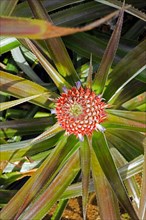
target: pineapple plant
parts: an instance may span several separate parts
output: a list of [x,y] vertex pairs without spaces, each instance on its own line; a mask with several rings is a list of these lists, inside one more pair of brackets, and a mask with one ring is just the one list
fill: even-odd
[[[127,0],[126,4],[116,0],[104,1],[61,1],[29,0],[25,1],[11,0],[3,0],[1,4],[1,52],[2,56],[0,80],[1,86],[1,155],[0,159],[1,169],[1,187],[0,191],[1,199],[1,209],[0,216],[2,220],[15,219],[60,219],[69,199],[75,197],[82,196],[83,219],[87,219],[87,209],[89,193],[95,192],[100,212],[101,219],[121,219],[119,205],[124,208],[132,220],[144,220],[146,216],[145,198],[146,194],[146,171],[145,122],[146,118],[145,109],[145,55],[144,22],[146,17],[142,10],[145,5],[143,1],[136,2],[131,0]],[[57,207],[51,218],[48,213],[55,203]],[[142,178],[140,186],[136,180],[136,174]],[[133,23],[129,24],[130,15]]]

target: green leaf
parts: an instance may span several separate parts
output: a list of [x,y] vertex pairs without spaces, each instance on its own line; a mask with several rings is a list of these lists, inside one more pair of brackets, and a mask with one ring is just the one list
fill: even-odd
[[18,2],[18,0],[2,0],[0,6],[0,15],[6,16],[11,15],[14,10],[14,9],[16,6]]
[[87,23],[90,21],[92,21],[98,18],[100,18],[114,11],[114,9],[94,1],[89,1],[81,0],[80,3],[75,5],[75,4],[70,7],[62,8],[64,9],[50,15],[54,23],[59,25],[66,26],[75,26]]
[[43,67],[49,75],[56,85],[60,90],[61,91],[62,91],[62,87],[65,86],[69,88],[70,88],[70,84],[59,74],[56,70],[43,55],[32,42],[28,39],[25,40],[27,44],[32,51],[36,56]]
[[[119,168],[118,169],[118,170],[123,181],[133,176],[134,176],[139,173],[142,172],[144,160],[144,156],[142,155],[140,155],[140,156],[136,158],[130,162],[123,166]],[[66,190],[61,197],[63,199],[67,199],[76,197],[81,196],[82,196],[82,183],[80,182],[76,182],[78,183],[73,184],[66,189]],[[90,179],[89,188],[89,192],[93,192],[94,190],[93,181],[94,180]],[[96,166],[94,166],[93,169],[96,169]],[[98,175],[96,175],[96,178],[98,178]],[[101,171],[101,168],[100,169]],[[99,180],[100,182],[100,179]]]
[[[134,176],[139,173],[142,172],[143,169],[144,157],[145,156],[141,155],[140,156],[131,161],[118,169],[118,170],[120,174],[122,179],[124,180],[128,179],[133,176]],[[76,182],[78,183],[71,184],[62,195],[61,198],[61,199],[65,200],[71,198],[82,196],[82,183],[80,182]],[[29,166],[28,162],[24,162],[24,169],[22,165],[22,169],[25,171],[29,171],[28,170],[33,168],[32,163],[30,165],[32,166]],[[91,179],[89,183],[89,193],[92,192],[94,192],[93,180]],[[11,172],[9,171],[13,170],[14,166],[10,165],[12,166],[7,168],[3,171],[6,172]],[[10,200],[13,196],[14,194],[8,196],[8,200]],[[2,191],[3,194],[4,192],[5,194],[5,190],[0,190],[0,196]],[[1,196],[0,198],[5,198],[5,196]],[[31,157],[32,159],[35,157]],[[6,192],[7,194],[7,189]],[[1,199],[0,202],[1,204]],[[113,151],[112,152],[113,154]],[[36,162],[35,163],[36,165]],[[16,191],[15,192],[16,194]]]
[[33,82],[25,79],[21,77],[16,76],[3,71],[1,71],[0,74],[0,82],[1,90],[10,94],[15,97],[21,98],[28,97],[34,95],[40,94],[46,92],[47,92],[47,95],[43,95],[33,100],[31,100],[31,102],[42,107],[49,109],[51,105],[52,108],[52,102],[49,101],[50,98],[51,100],[58,97],[59,96],[55,93]]
[[123,180],[129,179],[130,177],[134,176],[139,173],[141,173],[143,169],[144,157],[145,156],[141,155],[137,157],[133,160],[123,166],[118,169]]
[[66,207],[68,200],[69,199],[61,199],[58,204],[56,209],[52,217],[51,216],[51,220],[60,220],[64,210]]
[[0,207],[2,203],[3,204],[6,204],[11,198],[12,197],[15,195],[16,191],[14,190],[6,190],[0,189]]
[[124,38],[127,39],[125,38],[133,40],[139,39],[137,38],[142,34],[144,30],[144,26],[145,22],[143,21],[138,19],[137,23],[136,21],[135,24],[130,27],[128,31],[124,34]]
[[[64,148],[65,145],[67,140],[67,137],[65,137],[59,141],[56,147],[41,165],[39,168],[34,174],[18,192],[10,201],[4,208],[1,212],[1,218],[5,220],[12,218],[17,214],[18,216],[23,210],[36,195],[42,188],[44,185],[50,178],[61,163],[65,156],[70,150],[70,148]],[[21,203],[19,203],[19,202],[21,198]]]
[[91,161],[90,149],[89,142],[86,136],[85,135],[83,143],[82,141],[81,143],[80,150],[81,165],[82,175],[82,200],[83,212],[83,216],[84,220],[86,220],[86,215],[88,199],[88,191],[90,176],[90,159]]
[[92,169],[92,173],[94,181],[95,189],[97,200],[98,206],[99,204],[101,218],[103,219],[107,219],[114,220],[120,219],[120,215],[118,202],[113,191],[112,190],[103,172],[95,154],[92,148],[91,159]]
[[26,219],[26,218],[34,220],[37,219],[41,219],[47,214],[49,210],[56,201],[60,198],[62,194],[70,183],[71,183],[77,174],[80,168],[79,163],[79,156],[77,151],[68,161],[61,171],[60,172],[52,182],[50,186],[33,202],[31,204],[19,218],[20,220],[22,219]]
[[[62,8],[69,5],[76,3],[80,2],[78,1],[80,0],[61,0],[63,1],[58,0],[52,1],[42,0],[42,3],[44,7],[45,7],[48,12],[53,11],[57,9]],[[30,8],[27,2],[25,0],[24,2],[20,2],[16,7],[14,10],[12,15],[14,16],[21,17],[31,17],[32,15],[31,9]]]
[[[95,132],[93,135],[93,148],[95,152],[96,156],[105,175],[117,197],[122,206],[126,209],[128,213],[133,220],[138,220],[138,218],[129,199],[124,185],[118,172],[112,157],[110,152],[108,146],[105,136],[100,132]],[[110,173],[109,171],[110,169]]]
[[104,97],[108,100],[110,99],[110,104],[114,96],[115,96],[121,92],[124,86],[128,83],[134,78],[141,72],[142,72],[145,67],[145,41],[143,41],[136,47],[132,50],[118,63],[114,69],[110,74],[109,79],[110,81],[104,93]]
[[[72,62],[65,47],[63,42],[61,38],[56,38],[52,39],[46,39],[45,41],[47,46],[49,50],[49,54],[51,55],[52,59],[61,75],[69,82],[73,84],[73,86],[75,82],[79,80],[78,76],[75,70]],[[30,6],[35,17],[35,18],[47,20],[51,22],[52,22],[51,18],[50,17],[46,12],[45,8],[43,6],[40,1],[35,1],[29,0],[28,2]]]
[[[82,196],[82,182],[76,182],[78,183],[74,183],[69,186],[68,187],[63,194],[62,193],[61,199],[66,199],[73,198],[77,197]],[[89,185],[89,192],[94,192],[94,189],[93,180],[90,180]]]
[[[90,34],[86,33],[80,33],[68,36],[63,38],[64,41],[67,47],[81,56],[89,59],[92,52],[93,59],[93,62],[99,63],[101,60],[105,50],[108,42],[106,38],[103,38],[103,36],[100,36],[99,32],[97,32],[97,36],[94,36]],[[123,47],[122,51],[118,49],[118,50],[114,60],[114,65],[124,56],[122,55],[127,53],[126,52]],[[87,43],[88,41],[88,45]]]
[[104,89],[105,85],[108,75],[110,69],[114,58],[117,50],[121,34],[122,26],[123,22],[124,10],[124,4],[123,7],[119,14],[119,17],[117,23],[110,39],[107,46],[103,56],[99,67],[98,70],[95,75],[92,88],[95,90],[96,90],[97,94],[102,94],[102,93]]
[[145,111],[146,107],[146,103],[143,104],[137,107],[137,109],[141,111]]
[[6,102],[1,103],[0,107],[0,111],[6,110],[7,109],[18,105],[31,100],[37,98],[37,97],[45,95],[47,93],[41,93],[43,94],[39,94],[31,96],[24,98],[22,98],[17,100]]
[[143,154],[143,150],[138,148],[137,144],[135,149],[133,145],[129,145],[131,144],[125,140],[124,140],[119,136],[115,134],[112,132],[106,132],[106,135],[110,149],[115,148],[122,154],[127,161],[133,160],[134,158],[139,156],[142,152]]
[[57,123],[55,124],[47,130],[35,138],[30,142],[30,146],[31,145],[38,143],[47,139],[53,136],[57,133],[63,130],[63,128]]
[[53,117],[49,115],[48,117],[34,118],[12,120],[10,121],[0,122],[0,128],[1,128],[0,132],[0,136],[4,138],[6,138],[4,137],[10,138],[17,135],[22,135],[20,136],[28,135],[37,134],[42,132],[47,129],[52,125],[53,125],[55,121]]
[[1,34],[4,36],[9,36],[16,37],[22,39],[26,38],[33,39],[44,39],[58,37],[76,33],[86,31],[92,30],[93,28],[97,27],[106,22],[116,15],[117,15],[118,11],[116,11],[92,23],[80,28],[72,28],[58,27],[46,21],[37,19],[19,18],[13,17],[1,16],[0,20],[1,22]]
[[43,141],[32,146],[30,144],[31,140],[29,139],[25,141],[17,142],[15,143],[1,144],[1,151],[0,149],[1,157],[1,161],[8,161],[12,162],[20,160],[26,156],[27,157],[32,157],[32,156],[42,152],[46,152],[46,156],[47,155],[49,154],[49,150],[56,144],[61,135],[60,133],[53,137],[49,138],[49,142],[48,140]]
[[14,60],[23,72],[33,81],[39,84],[43,84],[43,82],[37,75],[29,65],[22,53],[19,47],[12,49],[11,52],[12,56]]
[[4,184],[5,188],[12,183],[17,180],[21,178],[23,174],[17,171],[13,172],[12,172],[5,174],[1,175],[0,178],[0,182],[1,188]]
[[135,79],[132,80],[123,88],[119,94],[115,95],[115,96],[111,101],[110,103],[112,103],[113,108],[118,108],[124,103],[131,100],[131,99],[140,94],[144,92],[145,92],[145,83],[140,82]]
[[[119,168],[118,169],[118,170],[123,181],[133,176],[134,176],[139,173],[142,172],[144,160],[144,156],[142,155],[140,155],[140,156],[131,161],[125,165]],[[66,190],[61,197],[63,199],[67,199],[76,197],[81,196],[82,196],[82,183],[80,182],[76,182],[78,183],[73,184],[66,189]],[[90,179],[89,186],[89,192],[93,192],[94,191],[93,180],[94,179]],[[98,178],[98,175],[95,176]],[[94,168],[96,169],[95,165]]]
[[144,83],[146,83],[146,69],[145,69],[135,78],[138,80]]
[[111,109],[107,109],[107,112],[110,114],[118,116],[121,118],[129,119],[135,121],[145,123],[146,115],[146,113],[144,112],[131,111],[117,110]]
[[0,55],[5,53],[9,51],[14,48],[18,47],[20,44],[20,43],[17,39],[13,37],[10,38],[6,37],[8,38],[4,37],[0,37],[0,43],[1,41],[0,50]]
[[[107,119],[108,118],[104,123],[103,121],[103,126],[108,129],[124,129],[134,131],[139,131],[144,132],[145,130],[145,123],[144,123],[137,121],[137,119],[134,120],[127,116],[128,117],[119,117],[119,116],[108,113]],[[140,114],[136,114],[139,115],[140,117]],[[140,113],[142,112],[137,112]]]
[[106,135],[110,148],[116,148],[124,157],[127,161],[133,160],[134,158],[139,156],[139,155],[143,154],[143,149],[144,135],[138,132],[132,131],[128,131],[120,129],[111,129],[108,131],[106,131]]
[[141,192],[140,205],[138,213],[139,214],[139,218],[143,220],[146,218],[146,209],[145,205],[146,201],[145,202],[146,188],[146,143],[145,141],[144,152],[144,161],[143,165],[142,178],[142,185]]
[[[139,205],[140,191],[137,183],[135,178],[133,176],[129,178],[124,181],[125,186],[128,192],[128,195],[133,198],[133,205],[136,212],[137,213],[138,213]],[[128,163],[127,162],[123,156],[114,148],[110,150],[112,151],[111,152],[114,158],[115,164],[116,162],[117,167],[123,166]]]
[[[146,20],[146,16],[145,13],[144,13],[141,11],[137,9],[130,5],[129,6],[125,11],[130,14],[136,17],[145,21]],[[105,4],[115,8],[121,8],[122,6],[122,2],[117,0],[95,0],[102,3],[103,4]],[[128,6],[127,3],[126,6]]]
[[86,88],[87,86],[90,90],[92,87],[92,76],[93,72],[92,59],[92,53],[90,56],[90,62],[88,76],[86,82]]
[[145,103],[146,99],[146,92],[143,93],[137,96],[132,99],[131,99],[123,104],[123,107],[129,110],[133,110],[140,106],[141,105]]

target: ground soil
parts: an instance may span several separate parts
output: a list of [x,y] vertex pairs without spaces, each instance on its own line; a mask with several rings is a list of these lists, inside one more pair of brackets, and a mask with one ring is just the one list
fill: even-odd
[[[80,197],[76,198],[74,198],[69,200],[65,210],[64,211],[61,220],[83,220],[82,213],[82,198]],[[87,214],[87,220],[100,220],[99,209],[97,206],[95,196],[93,195],[88,205]],[[54,209],[57,207],[53,207],[49,214],[49,216],[44,220],[48,220],[51,219],[52,213],[53,215]]]
[[[61,220],[83,220],[82,213],[82,198],[80,197],[72,199],[69,200],[65,210],[64,211]],[[87,220],[101,220],[100,216],[99,209],[96,202],[96,197],[94,193],[90,196],[88,207],[87,210]],[[122,210],[121,220],[131,220],[127,214]],[[55,205],[50,212],[49,215],[44,218],[44,220],[51,220],[51,217],[56,207]],[[108,218],[107,220],[109,220]]]
[[[82,217],[82,202],[80,197],[75,199],[70,199],[70,201],[69,201],[65,211],[64,212],[62,218],[62,220],[80,220],[84,219]],[[92,201],[92,203],[90,202],[88,206],[87,213],[87,220],[100,220],[99,209],[97,206],[95,201]]]
[[[82,197],[78,197],[69,200],[67,205],[65,209],[61,218],[61,220],[83,220],[82,213]],[[96,197],[95,193],[93,193],[89,195],[89,200],[87,210],[87,220],[101,220],[99,210],[99,208],[96,201]],[[121,217],[120,219],[116,219],[119,220],[132,220],[122,207],[120,207]],[[51,218],[56,208],[56,204],[50,211],[49,214],[42,220],[51,220]],[[141,174],[140,176],[139,174],[135,176],[137,183],[139,186],[140,188],[141,184]],[[111,220],[109,219],[108,219],[106,220]]]
[[[64,211],[61,220],[83,220],[82,213],[82,197],[78,197],[78,198],[71,199],[69,200],[65,210]],[[99,210],[99,208],[97,204],[96,198],[96,194],[94,193],[93,193],[89,195],[89,199],[87,211],[87,220],[101,220]],[[132,220],[122,207],[120,207],[121,218],[118,220]],[[141,179],[141,174],[138,174],[134,176],[139,187],[141,187],[141,183],[142,177]],[[54,214],[53,213],[53,208],[51,213],[50,214],[46,220],[52,219],[51,218],[51,214]],[[109,220],[111,219],[106,219]]]

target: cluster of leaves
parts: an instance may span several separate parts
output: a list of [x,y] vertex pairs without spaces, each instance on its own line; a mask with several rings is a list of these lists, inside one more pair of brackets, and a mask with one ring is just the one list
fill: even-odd
[[[0,166],[1,170],[0,183],[0,205],[2,209],[0,215],[2,220],[15,219],[42,219],[47,216],[50,209],[57,202],[58,206],[52,218],[57,220],[61,218],[62,213],[69,199],[78,196],[82,196],[83,204],[83,218],[86,219],[86,211],[88,200],[88,193],[95,191],[102,219],[120,219],[119,202],[133,220],[146,220],[146,208],[145,204],[146,190],[146,149],[144,136],[146,115],[145,110],[146,106],[145,101],[145,47],[146,43],[143,38],[145,15],[141,10],[145,5],[144,1],[126,0],[127,4],[122,6],[122,2],[115,0],[94,1],[74,0],[51,1],[45,0],[29,0],[25,1],[11,0],[2,0],[1,5],[1,48],[2,59],[0,77],[1,91],[1,121],[0,125],[1,145]],[[54,100],[61,94],[63,86],[70,88],[80,79],[82,85],[90,88],[98,94],[102,94],[110,108],[106,110],[108,119],[101,124],[107,129],[104,133],[95,131],[91,137],[85,137],[82,142],[73,135],[66,136],[64,131],[49,110],[55,107]],[[135,174],[141,175],[142,180],[141,187],[136,183]],[[132,24],[125,22],[131,18]],[[124,25],[123,20],[124,10],[125,14]],[[98,26],[96,30],[92,29]]]

